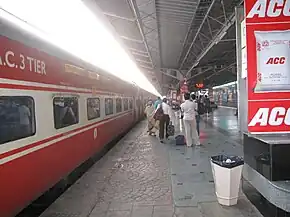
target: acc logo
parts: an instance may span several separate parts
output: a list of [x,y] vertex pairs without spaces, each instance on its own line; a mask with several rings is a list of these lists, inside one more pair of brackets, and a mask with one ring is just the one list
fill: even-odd
[[276,64],[274,65],[280,64],[284,64],[286,60],[286,58],[284,57],[273,57],[275,58],[272,57],[270,58],[269,58],[266,64]]
[[247,16],[247,18],[252,18],[257,15],[260,18],[267,17],[265,16],[272,17],[278,17],[282,15],[286,16],[290,16],[290,0],[257,0],[253,7],[250,11]]
[[274,126],[279,126],[283,124],[290,126],[290,108],[287,109],[287,110],[283,107],[274,107],[271,111],[270,108],[260,108],[254,116],[248,125],[248,126],[252,127],[257,125],[262,126],[269,126],[267,125]]

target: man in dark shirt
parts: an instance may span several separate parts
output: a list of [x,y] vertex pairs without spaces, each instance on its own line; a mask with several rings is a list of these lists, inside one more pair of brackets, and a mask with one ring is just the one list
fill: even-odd
[[205,95],[205,99],[204,102],[207,115],[210,113],[210,101],[207,95]]

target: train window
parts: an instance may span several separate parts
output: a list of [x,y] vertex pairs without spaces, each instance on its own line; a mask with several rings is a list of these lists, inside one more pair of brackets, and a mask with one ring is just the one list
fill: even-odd
[[24,138],[32,136],[35,134],[36,130],[35,120],[34,101],[32,97],[22,96],[1,96],[0,99],[0,144],[2,144]]
[[113,114],[113,99],[111,98],[105,98],[105,113],[106,115],[110,115]]
[[122,99],[121,98],[117,98],[116,101],[116,112],[118,113],[122,112]]
[[133,109],[133,100],[131,98],[129,101],[129,108],[132,109]]
[[55,97],[53,100],[54,120],[54,124],[56,129],[60,129],[66,127],[76,124],[79,122],[79,118],[78,99],[77,97]]
[[127,111],[129,109],[128,100],[129,99],[125,98],[123,99],[124,111]]
[[87,116],[88,120],[92,120],[100,117],[101,113],[100,115],[100,99],[98,98],[88,98],[87,101]]

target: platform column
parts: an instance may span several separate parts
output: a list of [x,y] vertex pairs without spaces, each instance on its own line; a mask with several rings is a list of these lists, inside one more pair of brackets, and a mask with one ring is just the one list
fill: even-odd
[[242,23],[244,19],[244,10],[243,6],[241,6],[236,8],[235,14],[236,18],[236,46],[237,68],[237,88],[238,104],[237,109],[238,107],[238,123],[241,136],[243,135],[243,132],[247,132],[247,110],[248,112],[247,103],[247,79],[243,71],[242,63],[243,63],[242,53],[242,49],[245,49],[244,41],[243,37],[244,37],[242,29],[243,27]]

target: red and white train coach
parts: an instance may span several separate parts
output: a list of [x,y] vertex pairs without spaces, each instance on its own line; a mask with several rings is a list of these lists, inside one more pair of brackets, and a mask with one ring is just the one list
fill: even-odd
[[85,63],[69,54],[3,20],[0,20],[0,150],[0,217],[10,217],[16,214],[84,162],[97,153],[107,144],[121,134],[125,132],[137,122],[143,113],[143,97],[150,97],[149,93],[139,90],[138,88]]

